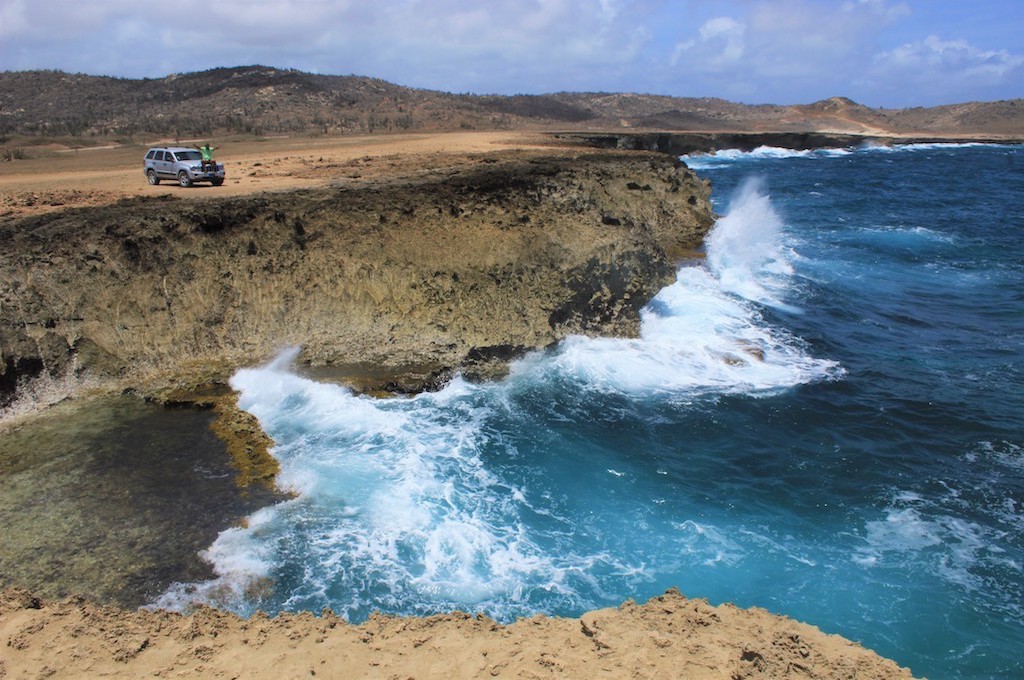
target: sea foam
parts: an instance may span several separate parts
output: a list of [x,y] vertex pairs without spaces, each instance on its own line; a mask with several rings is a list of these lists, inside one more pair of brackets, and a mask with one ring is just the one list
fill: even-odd
[[[289,372],[298,348],[289,348],[265,366],[239,370],[230,383],[240,394],[240,406],[254,414],[276,443],[272,451],[282,465],[277,483],[297,496],[251,517],[246,527],[228,530],[203,554],[218,575],[210,582],[173,586],[157,604],[185,608],[191,602],[211,602],[245,613],[265,609],[328,607],[358,621],[376,608],[406,614],[457,608],[484,611],[503,619],[556,607],[582,609],[628,594],[635,584],[686,562],[708,569],[742,559],[743,550],[711,522],[658,518],[666,533],[635,538],[629,529],[636,520],[586,498],[559,497],[563,490],[538,477],[530,487],[517,471],[515,481],[493,464],[511,465],[522,455],[509,431],[528,431],[529,391],[539,389],[550,395],[601,392],[632,398],[661,395],[673,401],[725,394],[764,394],[843,374],[834,361],[814,357],[798,339],[764,321],[766,307],[782,308],[792,275],[782,220],[761,187],[753,184],[739,193],[708,239],[707,263],[680,268],[676,282],[659,293],[642,312],[641,336],[635,339],[571,337],[553,351],[535,353],[515,365],[507,381],[473,386],[458,378],[440,392],[383,400],[356,395],[341,386],[318,383]],[[589,454],[611,484],[637,484],[637,474],[620,461],[603,467]],[[530,438],[557,441],[555,432],[538,431]],[[585,525],[588,516],[601,517],[598,528]],[[560,389],[544,387],[560,380]]]
[[783,223],[759,182],[745,183],[733,200],[727,215],[721,218],[707,238],[706,264],[681,267],[675,283],[662,290],[642,312],[641,337],[635,340],[574,337],[565,340],[555,354],[540,361],[532,358],[514,368],[513,376],[527,375],[532,380],[553,372],[576,380],[584,389],[684,396],[769,392],[808,382],[839,377],[843,370],[833,361],[813,357],[796,337],[765,322],[762,307],[767,306],[793,313],[800,310],[783,299],[792,286],[793,270],[789,259],[795,256],[783,240]]
[[769,160],[808,159],[823,159],[845,157],[860,153],[900,154],[921,152],[952,151],[967,149],[997,149],[1018,148],[1022,145],[1012,145],[977,142],[956,143],[937,142],[890,145],[884,144],[864,144],[853,147],[845,147],[802,150],[768,146],[761,146],[749,151],[734,149],[724,149],[709,153],[699,152],[680,156],[681,160],[690,168],[696,170],[714,169],[733,164]]

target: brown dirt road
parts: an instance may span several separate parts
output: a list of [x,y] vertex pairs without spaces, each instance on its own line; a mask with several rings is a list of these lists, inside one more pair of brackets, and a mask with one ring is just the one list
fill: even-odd
[[151,187],[142,172],[142,160],[148,146],[157,144],[182,145],[201,144],[204,140],[155,140],[150,144],[73,149],[41,147],[31,151],[26,159],[0,163],[0,219],[39,214],[67,208],[108,204],[129,197],[170,195],[186,199],[244,195],[372,180],[376,177],[408,175],[457,164],[460,158],[495,151],[553,146],[553,139],[537,133],[507,132],[463,132],[337,137],[285,137],[237,140],[211,140],[218,148],[217,159],[226,165],[227,181],[218,188],[203,183],[187,190],[168,180]]

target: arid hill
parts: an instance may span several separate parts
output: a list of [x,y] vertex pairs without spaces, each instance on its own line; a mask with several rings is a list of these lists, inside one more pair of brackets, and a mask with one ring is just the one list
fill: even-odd
[[871,109],[839,96],[809,105],[746,105],[713,98],[685,98],[642,94],[570,93],[507,96],[458,94],[409,88],[367,77],[323,75],[257,65],[172,75],[159,79],[128,79],[48,71],[0,72],[0,142],[25,142],[25,138],[72,138],[84,145],[103,139],[130,139],[141,134],[190,138],[228,134],[337,134],[465,129],[637,129],[675,131],[818,132],[907,135],[997,135],[1024,136],[1024,103],[1021,99],[902,110]]

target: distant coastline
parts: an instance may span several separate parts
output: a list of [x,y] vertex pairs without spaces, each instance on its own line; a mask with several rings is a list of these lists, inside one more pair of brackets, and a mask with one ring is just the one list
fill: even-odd
[[937,136],[855,134],[818,132],[675,132],[641,131],[631,132],[611,131],[595,132],[563,132],[553,134],[558,139],[577,142],[600,148],[656,151],[678,156],[693,153],[710,153],[718,150],[733,149],[741,151],[751,151],[759,147],[773,147],[794,150],[807,150],[855,147],[865,145],[889,146],[919,144],[979,143],[996,144],[1024,144],[1024,136],[957,135]]

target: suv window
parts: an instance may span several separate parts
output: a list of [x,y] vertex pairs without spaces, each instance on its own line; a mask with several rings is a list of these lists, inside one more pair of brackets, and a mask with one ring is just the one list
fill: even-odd
[[156,154],[155,160],[159,161],[163,161],[164,159],[164,152],[162,151],[157,151]]
[[202,159],[201,153],[198,151],[185,150],[187,151],[182,151],[174,152],[178,160],[183,161],[193,161]]
[[156,152],[155,150],[150,150],[146,156],[147,159],[154,159]]

